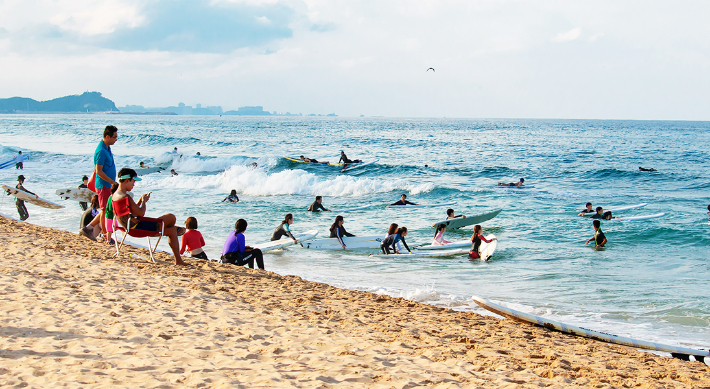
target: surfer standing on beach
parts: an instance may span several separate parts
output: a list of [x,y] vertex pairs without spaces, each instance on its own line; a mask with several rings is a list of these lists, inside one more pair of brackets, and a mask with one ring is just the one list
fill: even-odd
[[[21,221],[25,221],[29,218],[29,214],[24,204],[24,201],[16,197],[16,205]],[[18,179],[18,183],[15,188],[33,195],[38,198],[36,194],[27,190],[23,185],[25,179],[24,175],[19,175],[17,181]]]

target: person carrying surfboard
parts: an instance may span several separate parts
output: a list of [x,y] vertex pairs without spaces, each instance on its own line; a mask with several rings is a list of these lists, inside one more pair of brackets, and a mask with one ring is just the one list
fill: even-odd
[[270,240],[275,241],[282,239],[285,235],[289,237],[293,240],[294,244],[298,243],[296,238],[293,235],[290,230],[290,225],[293,224],[294,219],[292,213],[286,214],[284,219],[276,230],[274,231]]
[[473,233],[470,240],[472,244],[471,250],[469,252],[469,257],[472,259],[480,259],[480,252],[479,250],[482,242],[490,243],[492,241],[498,239],[495,237],[491,238],[490,240],[485,238],[482,233],[482,227],[478,224],[474,226]]
[[[23,200],[16,198],[16,205],[21,221],[25,221],[29,218],[29,214]],[[33,195],[38,198],[39,198],[35,193],[31,192],[25,188],[24,188],[23,184],[25,180],[24,175],[19,175],[17,179],[18,183],[15,188]]]
[[329,212],[332,210],[325,208],[322,204],[322,196],[316,196],[316,198],[314,202],[308,207],[307,211],[312,212],[316,212],[325,211]]
[[[87,176],[83,176],[82,179],[82,184],[79,185],[78,188],[88,188],[88,178]],[[88,209],[88,205],[87,202],[80,202],[79,204],[83,211],[85,211]]]
[[600,220],[593,220],[593,226],[595,233],[593,237],[586,241],[585,246],[593,240],[595,243],[595,248],[599,249],[600,248],[604,247],[607,242],[607,238],[601,229],[601,224]]
[[400,254],[400,251],[396,249],[396,244],[400,241],[411,254],[411,251],[407,244],[405,240],[407,233],[407,227],[399,227],[395,233],[390,235],[382,241],[380,247],[384,255],[395,253]]
[[343,225],[344,223],[344,219],[342,215],[338,215],[335,219],[334,223],[330,226],[330,238],[336,238],[344,251],[346,249],[346,245],[343,240],[344,237],[353,237],[357,236],[346,231]]
[[410,202],[406,200],[407,196],[406,194],[402,194],[400,200],[394,203],[389,205],[390,206],[409,205],[418,205],[418,204]]

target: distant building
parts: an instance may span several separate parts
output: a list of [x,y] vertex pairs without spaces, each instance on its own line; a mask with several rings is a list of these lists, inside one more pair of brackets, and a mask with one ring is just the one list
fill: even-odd
[[262,106],[246,106],[244,107],[239,107],[237,111],[231,110],[223,113],[226,115],[239,115],[260,116],[271,115],[271,113],[267,111],[264,111]]

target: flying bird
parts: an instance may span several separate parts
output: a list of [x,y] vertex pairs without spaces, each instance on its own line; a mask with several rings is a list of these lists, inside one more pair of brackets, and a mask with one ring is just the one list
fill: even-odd
[[432,67],[429,68],[425,71],[429,72],[427,71],[431,70],[435,72],[435,69]]

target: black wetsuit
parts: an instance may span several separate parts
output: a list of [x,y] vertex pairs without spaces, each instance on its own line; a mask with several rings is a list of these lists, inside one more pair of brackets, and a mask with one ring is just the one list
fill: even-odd
[[342,238],[345,237],[353,237],[356,235],[347,232],[343,226],[339,227],[337,227],[331,228],[330,232],[330,238],[337,238],[340,244],[343,245],[345,244]]
[[273,233],[270,241],[274,241],[279,240],[286,236],[290,237],[291,239],[295,239],[295,238],[288,228],[288,224],[286,223],[282,223]]
[[404,200],[405,201],[400,200],[392,204],[389,204],[393,206],[400,205],[415,205],[417,204]]
[[[29,218],[29,214],[24,204],[24,201],[17,198],[16,201],[16,207],[18,211],[20,218],[21,221],[27,220]],[[22,186],[23,185],[19,183],[16,185],[16,189],[18,189],[33,195],[37,195],[34,193],[29,191]]]
[[[87,202],[80,202],[80,206],[85,212],[88,208],[88,206]],[[88,188],[88,186],[82,183],[82,184],[79,185],[78,188]]]
[[338,162],[339,163],[349,164],[354,163],[360,163],[363,161],[359,160],[354,160],[354,161],[347,158],[347,157],[343,152]]
[[316,201],[315,201],[308,207],[307,211],[314,212],[327,211],[327,209],[321,204]]
[[593,219],[603,219],[604,215],[604,214],[595,213],[593,216],[590,217]]
[[[391,234],[384,239],[381,244],[381,249],[384,254],[390,254],[396,252],[395,248],[395,244],[401,240],[402,243],[409,252],[411,252],[404,238],[399,234]],[[391,247],[392,252],[389,251]]]
[[80,228],[83,228],[89,224],[94,219],[94,215],[92,215],[92,209],[89,209],[85,210],[80,219]]

